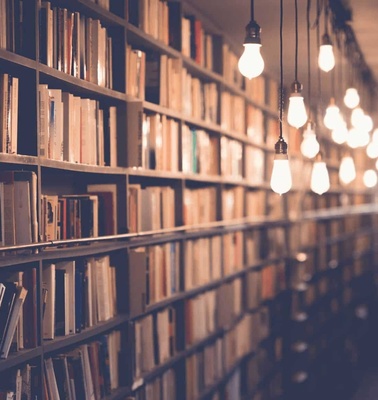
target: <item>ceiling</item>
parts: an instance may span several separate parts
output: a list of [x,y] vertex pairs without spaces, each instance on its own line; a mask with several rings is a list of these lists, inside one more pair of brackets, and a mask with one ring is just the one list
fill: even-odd
[[[204,15],[213,28],[225,35],[229,40],[236,52],[241,53],[243,40],[245,35],[245,25],[250,21],[250,0],[188,0],[192,7]],[[341,0],[351,8],[352,14],[351,25],[360,48],[376,82],[378,82],[378,53],[377,49],[378,33],[378,0]],[[261,52],[265,61],[265,72],[273,76],[278,80],[279,76],[279,28],[280,6],[279,0],[255,0],[255,19],[262,28],[261,36],[262,44]],[[346,88],[346,82],[350,68],[348,63],[344,62],[332,71],[328,73],[322,72],[318,74],[317,59],[317,31],[315,27],[310,30],[311,44],[311,78],[312,98],[313,102],[322,102],[327,104],[332,91],[340,86],[341,76],[344,83],[342,92],[335,94],[341,97]],[[283,47],[284,85],[289,86],[294,79],[295,39],[295,21],[294,0],[284,0],[283,33]],[[308,65],[306,12],[307,0],[298,0],[299,29],[298,78],[303,85],[305,98],[308,94]],[[311,25],[316,21],[316,0],[311,0]],[[320,36],[324,30],[324,21],[321,17],[319,27]],[[338,54],[335,61],[340,60],[340,54]],[[320,78],[321,93],[318,92]],[[332,86],[332,80],[337,83]]]

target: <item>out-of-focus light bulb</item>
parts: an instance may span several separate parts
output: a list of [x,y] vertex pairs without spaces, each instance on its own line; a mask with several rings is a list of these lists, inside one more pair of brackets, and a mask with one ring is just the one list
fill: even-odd
[[344,156],[340,164],[339,175],[340,181],[344,184],[348,184],[352,182],[356,177],[356,171],[354,162],[352,157],[350,156]]
[[302,94],[301,95],[302,90],[302,86],[300,82],[294,81],[292,85],[292,92],[289,99],[289,103],[287,120],[289,124],[297,129],[301,127],[306,123],[307,119],[307,114]]
[[361,107],[357,107],[352,111],[351,116],[351,123],[353,127],[359,127],[361,119],[363,119],[364,113]]
[[318,64],[320,69],[326,72],[330,71],[334,68],[335,64],[335,60],[332,43],[328,34],[324,34],[322,38],[322,43],[319,49]]
[[365,114],[361,117],[360,123],[359,125],[361,129],[366,131],[369,132],[373,129],[373,121],[371,117],[369,115]]
[[289,191],[292,185],[292,179],[290,167],[287,152],[287,144],[281,136],[275,145],[275,154],[270,184],[273,191],[281,195]]
[[354,149],[360,147],[362,147],[367,146],[370,140],[370,136],[369,133],[363,130],[355,128],[352,128],[348,133],[347,142],[348,146]]
[[331,135],[334,142],[338,144],[342,144],[346,142],[348,135],[348,131],[346,123],[342,120],[332,131]]
[[264,68],[264,61],[260,52],[261,44],[253,43],[245,43],[244,46],[244,51],[239,60],[238,65],[239,70],[242,75],[249,79],[259,76],[263,72]]
[[311,190],[315,193],[321,195],[329,190],[330,184],[329,176],[326,164],[324,161],[314,161],[311,177]]
[[368,157],[374,159],[378,157],[378,142],[373,140],[368,145],[366,149],[366,154],[367,152]]
[[376,160],[375,166],[378,171],[378,160]]
[[358,92],[356,88],[355,88],[352,87],[347,89],[344,98],[344,103],[348,108],[353,109],[359,105],[360,99]]
[[305,132],[303,134],[303,140],[300,147],[302,155],[308,158],[312,158],[316,156],[319,152],[320,146],[318,142],[312,125],[310,121],[307,125]]
[[378,143],[378,128],[376,128],[373,132],[372,137],[372,141],[376,142],[377,141]]
[[333,98],[332,97],[329,105],[326,110],[326,113],[324,117],[324,124],[328,129],[333,130],[342,120],[341,116],[340,115],[340,111],[336,104]]
[[363,181],[365,186],[369,188],[376,186],[378,180],[376,171],[375,171],[371,169],[370,170],[366,170],[363,175]]

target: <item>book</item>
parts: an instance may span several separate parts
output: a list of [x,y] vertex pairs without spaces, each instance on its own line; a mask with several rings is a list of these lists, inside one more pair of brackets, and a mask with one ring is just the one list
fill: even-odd
[[12,341],[17,325],[21,310],[27,294],[28,292],[24,287],[18,286],[16,290],[15,296],[12,307],[10,311],[9,323],[7,325],[6,332],[2,339],[0,350],[0,358],[7,358],[8,356]]

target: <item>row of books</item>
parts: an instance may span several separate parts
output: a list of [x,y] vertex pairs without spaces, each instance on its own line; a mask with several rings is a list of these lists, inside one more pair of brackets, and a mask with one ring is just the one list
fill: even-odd
[[184,188],[184,196],[183,203],[184,207],[183,214],[183,221],[184,225],[195,225],[205,223],[213,222],[217,220],[217,187],[191,188]]
[[13,0],[15,1],[0,0],[0,48],[8,50],[8,51],[20,53],[23,48],[23,13],[24,13],[22,5],[23,5],[23,0]]
[[[135,0],[130,0],[128,3],[128,14],[129,22],[143,30],[146,33],[150,35],[154,38],[163,42],[164,44],[169,45],[172,40],[171,37],[174,33],[172,30],[172,15],[170,18],[170,12],[172,13],[174,6],[165,1],[157,0],[143,0],[139,1]],[[179,10],[175,6],[176,14]]]
[[215,72],[219,72],[219,68],[214,61],[219,61],[221,48],[221,37],[217,35],[206,32],[203,27],[202,21],[191,15],[184,15],[181,20],[181,50],[183,55],[192,59],[201,66]]
[[43,320],[43,338],[52,340],[57,336],[64,336],[80,332],[81,330],[112,318],[116,315],[117,311],[116,303],[117,299],[116,288],[116,270],[111,265],[109,256],[63,261],[44,266],[42,275],[43,283],[43,305],[44,309]]
[[0,152],[4,153],[15,154],[17,153],[18,137],[18,109],[19,87],[19,78],[6,74],[0,74]]
[[236,140],[229,138],[223,135],[220,142],[221,148],[220,156],[221,158],[220,162],[221,166],[221,175],[227,178],[232,179],[243,179],[243,147],[242,143]]
[[38,382],[39,378],[39,371],[36,365],[26,364],[23,366],[3,372],[0,381],[0,398],[5,400],[22,399],[29,400],[38,398],[39,394],[39,386]]
[[244,154],[245,156],[244,160],[245,170],[245,177],[249,183],[258,185],[264,183],[265,179],[265,175],[266,167],[265,162],[266,158],[263,150],[250,146],[246,146]]
[[219,111],[218,108],[218,89],[216,83],[207,83],[193,76],[184,68],[182,68],[182,87],[183,99],[182,110],[184,115],[205,121],[205,122],[217,124]]
[[28,291],[18,280],[14,282],[8,281],[0,282],[0,358],[7,359],[13,343],[12,351],[17,351],[19,347],[23,347],[23,329],[24,319],[22,315],[20,318]]
[[115,151],[117,138],[116,107],[112,106],[106,110],[100,109],[98,101],[79,97],[57,89],[52,89],[44,84],[40,84],[38,89],[39,103],[39,154],[43,157],[56,160],[95,165],[106,165],[117,166],[117,161]]
[[234,232],[223,235],[223,255],[222,253],[223,261],[223,272],[224,276],[231,274],[244,268],[244,237],[243,232],[239,231]]
[[148,52],[146,55],[145,68],[145,100],[177,111],[181,111],[181,107],[182,99],[186,97],[186,93],[182,91],[182,63],[180,59],[172,58],[164,54],[160,54],[152,52]]
[[163,363],[175,355],[176,351],[176,312],[174,308],[170,307],[158,312],[154,315],[151,314],[134,322],[134,363],[133,378],[135,382],[146,373],[152,370],[155,366]]
[[222,194],[222,220],[228,220],[239,219],[244,217],[244,188],[240,186],[231,187],[223,189]]
[[190,240],[186,240],[184,243],[184,269],[185,273],[184,278],[184,289],[187,290],[203,285],[221,278],[222,276],[222,253],[223,241],[221,236],[213,236]]
[[245,196],[245,215],[248,217],[261,217],[267,214],[266,206],[266,201],[267,195],[265,190],[247,190]]
[[39,39],[40,61],[48,66],[71,75],[99,85],[100,86],[112,88],[113,84],[113,63],[112,40],[106,28],[102,26],[100,21],[83,15],[77,11],[73,12],[64,8],[60,8],[52,6],[51,2],[43,0],[41,4],[39,15]]
[[45,399],[84,399],[88,398],[99,400],[119,387],[119,355],[121,348],[121,335],[119,331],[115,331],[99,337],[97,340],[81,345],[65,354],[49,357],[44,360],[44,366],[45,372],[43,382],[43,393]]
[[235,54],[227,43],[223,43],[222,46],[223,73],[223,77],[229,84],[237,86],[238,88],[242,88],[243,84],[243,77],[238,69],[238,65],[239,57]]
[[26,244],[38,241],[37,201],[37,177],[34,171],[0,171],[0,219],[1,223],[0,236],[0,244],[8,246],[22,244]]
[[116,204],[111,192],[106,191],[102,192],[97,191],[93,194],[63,195],[41,195],[41,237],[46,241],[96,237],[107,235],[111,235],[116,233],[116,220],[114,219],[116,212]]
[[[263,111],[259,108],[251,104],[247,104],[246,111],[246,132],[249,139],[255,143],[260,144],[264,143],[265,138],[264,115]],[[277,132],[273,132],[271,136],[277,137],[278,136]],[[269,119],[272,121],[274,119]]]
[[221,108],[221,128],[227,131],[231,131],[239,134],[244,135],[246,131],[245,122],[246,124],[246,117],[245,112],[246,108],[245,99],[241,96],[233,94],[227,91],[222,91],[220,96]]
[[135,392],[135,396],[126,398],[126,400],[166,400],[170,399],[173,400],[177,397],[176,390],[181,390],[177,388],[176,379],[176,373],[174,369],[169,369],[162,374],[162,375],[157,377],[150,381],[146,382],[146,384]]
[[141,232],[171,228],[175,227],[176,223],[175,214],[175,190],[168,186],[153,186],[143,187],[139,184],[130,184],[128,192],[128,204],[129,226],[129,231],[133,233],[137,232]]
[[[172,242],[164,244],[138,248],[129,252],[129,272],[131,277],[138,277],[138,280],[143,283],[137,288],[133,288],[135,292],[134,299],[131,295],[131,309],[135,306],[137,301],[142,300],[144,304],[139,304],[138,310],[143,311],[145,307],[170,297],[181,290],[180,246],[178,242]],[[130,315],[138,315],[137,311],[130,310]]]
[[207,131],[184,124],[182,128],[181,150],[182,156],[182,172],[187,173],[193,173],[207,175],[217,175],[219,172],[219,138],[214,135],[209,134]]

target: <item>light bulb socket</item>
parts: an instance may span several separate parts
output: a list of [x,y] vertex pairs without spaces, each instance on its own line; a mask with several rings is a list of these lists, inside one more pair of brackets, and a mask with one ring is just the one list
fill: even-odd
[[301,94],[303,87],[303,85],[298,81],[296,80],[292,83],[291,88],[291,96],[301,95]]
[[322,45],[331,45],[332,47],[332,42],[330,37],[328,33],[324,33],[326,34],[323,34],[322,39]]
[[[287,154],[288,146],[284,139],[281,136],[277,142],[276,141],[275,148],[275,159],[286,158],[287,158]],[[280,156],[284,156],[282,157],[277,157],[277,155]]]
[[261,37],[260,39],[261,28],[256,21],[252,20],[245,26],[246,34],[244,41],[244,44],[261,44]]

